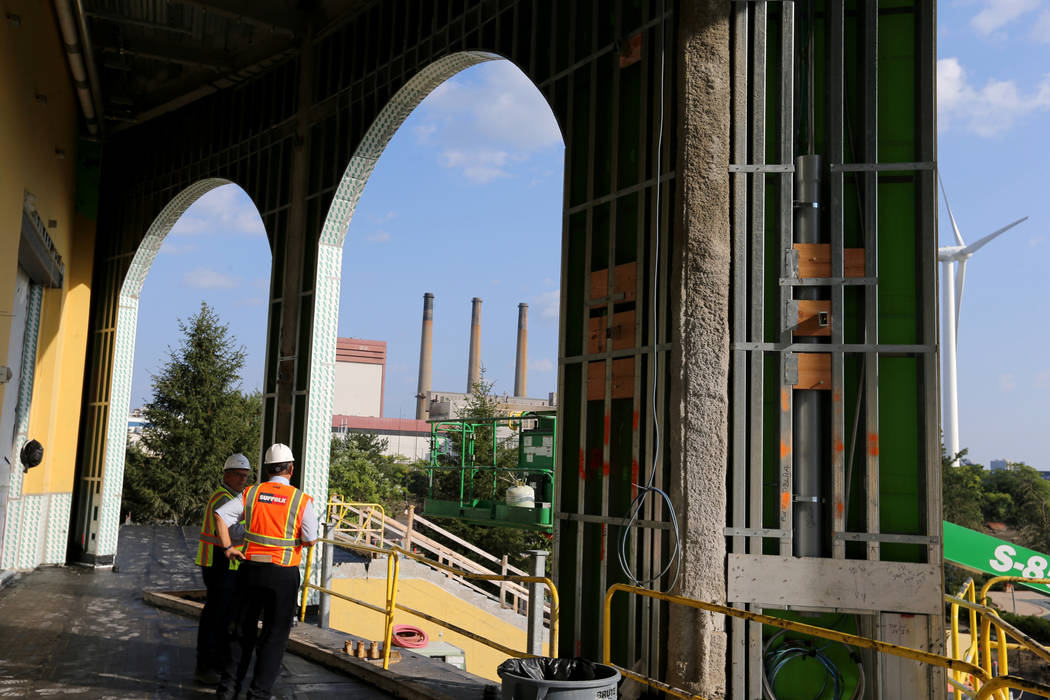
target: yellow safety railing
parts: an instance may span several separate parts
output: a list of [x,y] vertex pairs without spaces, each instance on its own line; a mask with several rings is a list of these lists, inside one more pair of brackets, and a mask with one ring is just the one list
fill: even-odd
[[352,537],[356,543],[363,541],[367,544],[380,547],[384,547],[385,526],[386,516],[384,507],[377,503],[370,503],[345,501],[340,494],[331,494],[328,505],[328,521],[335,523],[334,531]]
[[475,580],[544,584],[551,595],[549,649],[556,649],[558,641],[558,626],[559,596],[556,586],[550,578],[534,576],[510,576],[471,573],[442,564],[396,546],[382,548],[339,540],[321,538],[316,541],[365,553],[388,557],[385,607],[381,607],[314,584],[309,582],[314,550],[312,546],[308,554],[301,601],[300,619],[304,621],[308,592],[312,589],[361,606],[380,613],[386,617],[384,639],[383,668],[388,669],[394,610],[399,610],[419,617],[511,656],[525,658],[533,655],[510,648],[425,612],[401,604],[396,601],[399,578],[399,558],[404,557],[416,560],[428,566],[444,570],[457,577]]
[[[616,665],[611,661],[611,605],[614,594],[620,591],[719,614],[726,615],[807,635],[909,659],[971,676],[981,684],[980,688],[970,692],[976,700],[989,700],[1000,697],[1008,689],[1022,689],[1050,697],[1050,686],[1006,675],[993,678],[991,672],[974,663],[835,630],[823,628],[767,615],[622,584],[615,584],[607,590],[604,604],[603,662],[617,669],[625,677],[673,696],[689,700],[706,700],[703,697]],[[971,603],[956,598],[960,605]],[[1000,620],[1005,631],[1008,626]]]

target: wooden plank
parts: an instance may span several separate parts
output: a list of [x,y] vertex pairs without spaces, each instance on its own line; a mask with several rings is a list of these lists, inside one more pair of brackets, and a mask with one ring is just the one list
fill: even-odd
[[[795,337],[804,336],[808,337],[831,336],[831,300],[798,300],[797,324],[792,332]],[[822,320],[819,314],[825,314]],[[823,325],[820,324],[823,319]]]
[[[633,358],[628,357],[612,360],[611,399],[633,398],[634,362]],[[603,400],[605,396],[605,361],[588,363],[587,400]]]
[[607,338],[612,340],[612,349],[617,350],[635,347],[635,310],[631,310],[613,314],[612,325],[607,324],[607,315],[589,318],[589,328],[588,353],[593,354],[601,353],[607,351],[606,342]]
[[[831,277],[831,253],[830,244],[809,244],[795,243],[793,246],[798,255],[798,277],[802,279]],[[844,248],[844,278],[856,278],[863,277],[865,273],[865,253],[864,248]]]
[[[637,262],[630,262],[615,266],[613,273],[613,295],[624,295],[614,301],[617,303],[632,302],[636,301]],[[591,271],[590,276],[589,299],[605,299],[608,295],[608,269]]]
[[797,390],[831,390],[831,353],[797,353],[798,365],[798,382],[792,386]]

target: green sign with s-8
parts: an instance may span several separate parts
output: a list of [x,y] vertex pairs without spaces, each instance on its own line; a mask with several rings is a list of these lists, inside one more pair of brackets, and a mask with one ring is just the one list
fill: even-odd
[[[1050,556],[946,521],[943,523],[944,545],[944,557],[946,561],[973,570],[997,576],[1022,576],[1026,578],[1050,578]],[[1050,594],[1050,585],[1035,583],[1020,584],[1041,592]]]

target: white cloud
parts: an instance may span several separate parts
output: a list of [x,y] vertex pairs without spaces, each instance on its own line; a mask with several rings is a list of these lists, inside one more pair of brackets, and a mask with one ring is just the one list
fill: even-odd
[[170,237],[166,237],[162,245],[158,252],[161,254],[169,254],[174,255],[192,252],[198,248],[194,243],[185,243],[185,244],[174,242]]
[[1031,29],[1030,36],[1033,40],[1041,42],[1050,42],[1050,8],[1040,13],[1033,24]]
[[1016,387],[1016,382],[1013,374],[1000,374],[998,378],[1000,387],[1003,392],[1012,392]]
[[440,148],[440,159],[446,167],[460,170],[471,182],[484,183],[514,174],[506,166],[527,161],[533,152],[563,143],[560,130],[549,106],[541,93],[517,67],[506,61],[496,61],[480,65],[469,77],[453,78],[438,86],[419,106],[425,123],[415,128],[417,142],[434,144]]
[[554,364],[552,360],[548,358],[541,358],[530,360],[528,366],[530,370],[540,372],[551,372],[554,368]]
[[481,184],[489,182],[495,179],[511,176],[504,168],[508,161],[509,155],[506,151],[477,148],[468,150],[447,149],[442,154],[443,165],[448,168],[460,169],[469,180]]
[[979,89],[970,83],[965,70],[956,57],[937,60],[938,116],[941,130],[946,131],[957,126],[980,136],[991,137],[1009,130],[1016,121],[1034,112],[1050,110],[1050,74],[1046,75],[1037,87],[1026,95],[1013,81],[990,79]]
[[218,187],[206,193],[190,206],[174,225],[170,234],[183,236],[200,235],[265,235],[265,228],[254,204],[245,192],[235,185],[230,184]]
[[385,214],[377,217],[374,216],[370,218],[376,223],[379,224],[385,223],[397,218],[398,214],[396,211],[389,211]]
[[1044,241],[1045,237],[1042,235],[1037,235],[1029,237],[1028,242],[1029,247],[1034,248],[1038,247]]
[[980,34],[987,35],[993,32],[1029,12],[1039,9],[1043,0],[985,0],[983,9],[972,18],[970,24]]
[[238,286],[239,278],[205,267],[197,267],[185,274],[183,278],[183,284],[188,287],[198,289],[226,289]]
[[560,290],[555,289],[543,292],[534,298],[533,304],[539,309],[541,319],[549,320],[558,318],[560,310]]
[[374,243],[385,243],[391,240],[391,236],[388,232],[384,231],[379,231],[375,233],[368,236],[368,240]]

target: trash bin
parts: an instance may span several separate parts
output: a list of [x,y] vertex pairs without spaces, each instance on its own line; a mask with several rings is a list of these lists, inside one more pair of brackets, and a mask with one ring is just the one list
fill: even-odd
[[498,667],[497,672],[502,681],[502,700],[614,700],[617,696],[617,687],[621,677],[619,672],[610,666],[594,663],[586,659],[529,658],[525,659],[509,659]]

